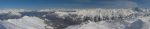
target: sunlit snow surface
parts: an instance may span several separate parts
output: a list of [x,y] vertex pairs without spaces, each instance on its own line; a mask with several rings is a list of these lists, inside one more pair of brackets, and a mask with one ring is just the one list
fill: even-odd
[[99,9],[69,9],[71,10],[67,9],[52,9],[36,10],[29,10],[19,9],[15,10],[17,9],[13,10],[15,9],[1,10],[0,13],[0,29],[150,29],[150,10],[148,9],[136,9],[138,8],[134,9],[103,9],[97,8]]

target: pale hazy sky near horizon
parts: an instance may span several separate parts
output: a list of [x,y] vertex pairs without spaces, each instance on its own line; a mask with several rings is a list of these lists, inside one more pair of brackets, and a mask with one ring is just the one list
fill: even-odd
[[137,7],[146,8],[150,8],[150,0],[0,0],[0,8],[52,8],[50,7],[54,8],[52,7],[56,8],[58,7],[69,8],[124,8]]

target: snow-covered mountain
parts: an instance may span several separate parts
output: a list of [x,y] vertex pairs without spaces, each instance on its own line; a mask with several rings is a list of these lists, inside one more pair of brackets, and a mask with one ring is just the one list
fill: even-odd
[[131,8],[127,9],[106,9],[98,8],[96,9],[51,9],[37,10],[33,10],[17,9],[18,10],[14,9],[4,10],[0,10],[0,29],[150,29],[150,10],[148,9],[138,9],[140,8],[130,9]]

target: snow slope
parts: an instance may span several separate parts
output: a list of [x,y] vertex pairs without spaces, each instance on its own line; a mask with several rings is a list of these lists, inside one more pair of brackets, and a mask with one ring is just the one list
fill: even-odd
[[[53,10],[49,9],[43,10],[35,10],[37,11],[33,10],[35,11],[30,10],[30,11],[25,10],[21,10],[11,11],[9,10],[1,11],[0,15],[0,19],[3,19],[0,22],[0,29],[150,29],[150,24],[149,26],[150,22],[149,24],[150,20],[150,10],[148,9],[103,9],[99,8],[101,9],[78,9],[68,10],[70,9],[64,10],[65,9]],[[13,16],[18,16],[15,18],[13,18]],[[7,16],[2,16],[5,15]],[[7,14],[9,15],[6,15]]]

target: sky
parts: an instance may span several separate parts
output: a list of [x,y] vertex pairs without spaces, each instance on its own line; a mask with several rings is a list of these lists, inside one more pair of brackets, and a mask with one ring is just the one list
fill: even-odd
[[150,8],[150,0],[0,0],[0,8],[130,8],[137,7],[146,8]]

